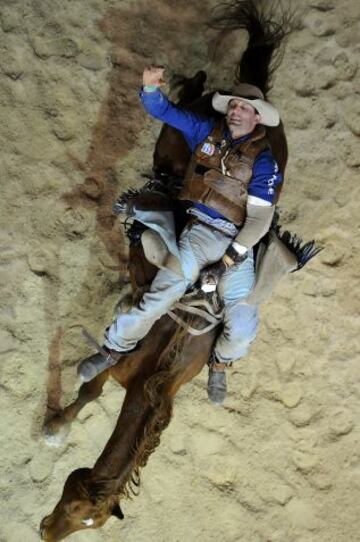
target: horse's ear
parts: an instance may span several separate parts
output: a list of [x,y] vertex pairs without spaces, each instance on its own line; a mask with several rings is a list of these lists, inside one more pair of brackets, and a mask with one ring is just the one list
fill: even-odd
[[121,520],[124,519],[124,515],[120,507],[119,503],[116,503],[113,508],[111,514]]

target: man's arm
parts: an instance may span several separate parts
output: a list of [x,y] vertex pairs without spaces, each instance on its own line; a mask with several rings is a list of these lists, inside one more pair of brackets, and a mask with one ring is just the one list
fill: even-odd
[[207,118],[203,118],[192,112],[185,109],[180,108],[175,105],[161,92],[160,87],[164,84],[163,75],[164,69],[152,67],[153,68],[146,68],[143,73],[143,86],[140,92],[140,96],[143,106],[150,115],[175,128],[182,132],[191,149],[194,150],[198,143],[204,140],[211,131],[214,125],[213,119]]
[[253,175],[249,185],[247,207],[247,212],[245,221],[239,233],[234,240],[233,247],[240,255],[244,254],[258,242],[267,232],[270,228],[275,209],[274,205],[277,188],[282,182],[282,176],[278,169],[277,164],[270,151],[263,151],[254,164]]
[[201,288],[205,291],[209,292],[214,290],[220,278],[226,269],[240,263],[246,259],[248,250],[254,246],[269,230],[275,210],[275,204],[276,188],[282,181],[282,175],[278,172],[278,167],[270,151],[265,151],[260,154],[253,167],[253,175],[249,184],[246,218],[244,223],[235,239],[228,248],[221,261],[202,272],[201,277]]
[[234,240],[233,246],[240,255],[244,254],[258,242],[268,231],[271,225],[275,209],[275,206],[271,205],[267,206],[255,205],[247,202],[247,215],[243,226],[239,233]]

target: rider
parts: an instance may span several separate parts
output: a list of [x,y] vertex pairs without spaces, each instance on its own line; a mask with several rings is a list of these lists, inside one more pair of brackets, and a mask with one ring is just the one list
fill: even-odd
[[279,115],[276,109],[266,101],[260,89],[249,84],[239,84],[234,95],[213,94],[212,108],[226,116],[219,122],[173,105],[159,89],[164,84],[162,68],[152,67],[144,70],[140,97],[143,105],[149,114],[181,131],[193,153],[185,178],[184,186],[179,197],[191,202],[190,212],[194,218],[185,228],[179,240],[179,256],[182,273],[169,269],[160,269],[154,279],[148,292],[144,294],[139,304],[127,313],[120,313],[106,331],[104,345],[106,354],[95,354],[81,363],[77,372],[86,382],[119,360],[121,356],[134,350],[137,344],[148,332],[156,320],[168,311],[172,306],[198,278],[203,268],[222,259],[225,269],[217,288],[225,306],[224,329],[217,339],[209,366],[208,395],[212,403],[221,404],[226,396],[226,367],[231,361],[244,357],[251,342],[255,339],[258,321],[258,307],[243,303],[254,285],[254,261],[252,248],[268,231],[273,216],[277,190],[282,182],[282,177],[268,144],[264,126],[275,126],[279,124]]

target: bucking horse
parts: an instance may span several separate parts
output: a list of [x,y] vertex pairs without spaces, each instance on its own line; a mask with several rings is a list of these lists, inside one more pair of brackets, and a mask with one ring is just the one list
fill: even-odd
[[[161,434],[171,420],[174,398],[180,387],[194,378],[208,362],[222,320],[210,313],[212,325],[205,327],[205,333],[188,332],[202,327],[204,308],[198,309],[195,304],[192,311],[174,310],[157,321],[136,352],[121,358],[120,362],[81,386],[76,400],[45,423],[44,430],[46,436],[52,438],[66,429],[86,404],[100,396],[105,382],[111,376],[127,390],[114,431],[93,467],[76,469],[67,477],[60,500],[52,512],[41,521],[40,532],[43,541],[57,542],[80,530],[100,528],[112,515],[124,519],[119,501],[138,491],[140,472],[159,443]],[[275,11],[265,10],[257,0],[238,0],[216,10],[211,24],[223,32],[242,29],[248,32],[248,44],[236,67],[236,82],[256,85],[267,95],[272,74],[278,63],[285,38],[291,27],[291,16],[283,10],[275,16]],[[130,191],[120,197],[113,208],[119,212],[129,209],[134,202],[145,209],[155,205],[172,205],[179,234],[184,225],[186,214],[180,203],[175,198],[190,159],[190,151],[180,132],[164,124],[156,144],[153,165],[153,176],[139,192]],[[133,293],[132,302],[136,303],[140,293],[151,283],[157,269],[145,256],[141,241],[145,227],[135,220],[127,231],[130,240],[129,271]],[[203,95],[206,76],[201,70],[194,77],[178,80],[178,104],[201,114],[217,116],[211,107],[212,92]],[[312,241],[304,245],[298,237],[282,231],[275,223],[270,234],[278,239],[295,261],[291,271],[301,268],[317,251]],[[288,154],[284,128],[281,122],[277,127],[267,129],[267,136],[280,169],[284,175]],[[180,303],[180,309],[186,307],[186,303]],[[229,94],[229,90],[216,89]],[[269,237],[262,242],[269,243]]]

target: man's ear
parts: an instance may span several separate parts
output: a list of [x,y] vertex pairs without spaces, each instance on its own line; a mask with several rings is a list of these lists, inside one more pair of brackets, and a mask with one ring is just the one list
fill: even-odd
[[113,508],[112,511],[111,515],[115,516],[116,517],[121,520],[124,519],[124,515],[120,507],[119,503],[116,503]]
[[261,120],[261,116],[260,114],[256,114],[255,117],[256,122],[257,124],[261,124],[262,118]]

